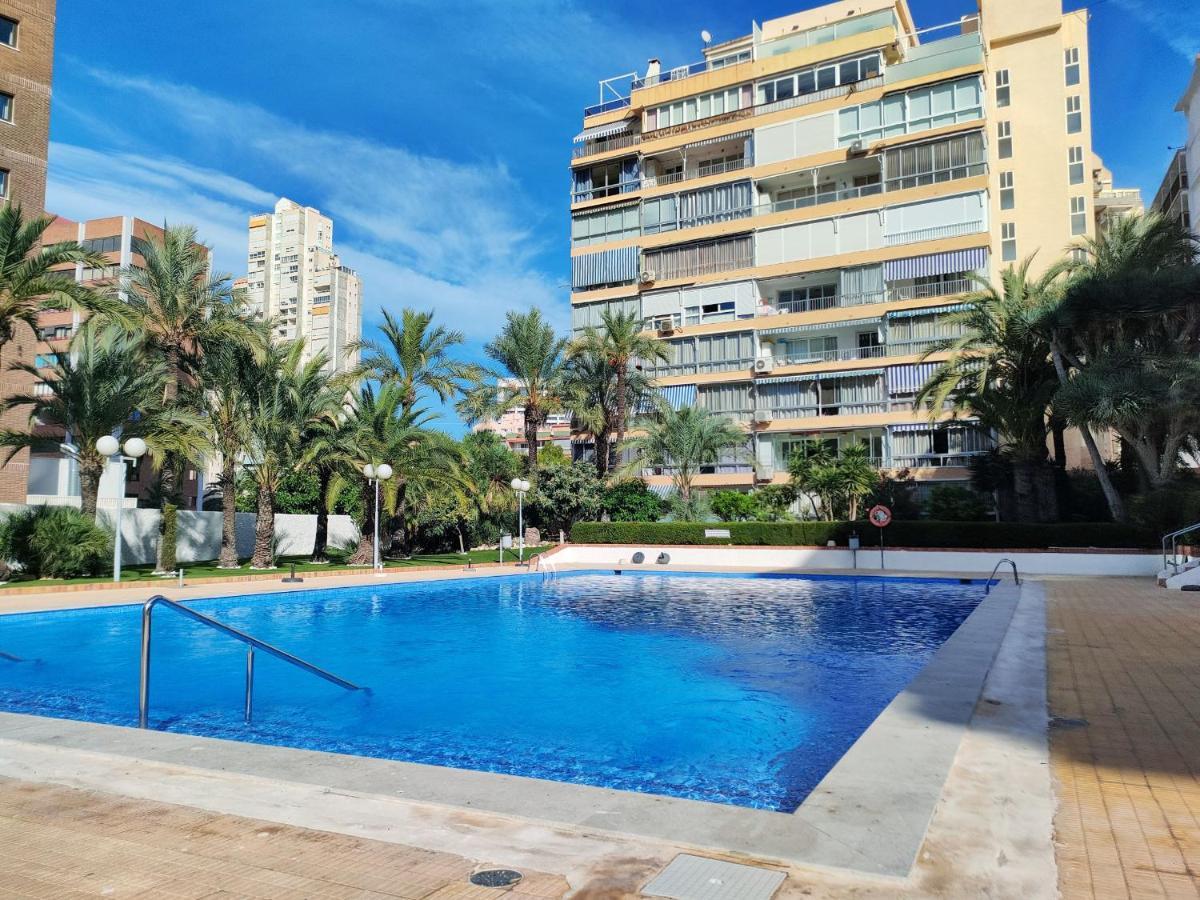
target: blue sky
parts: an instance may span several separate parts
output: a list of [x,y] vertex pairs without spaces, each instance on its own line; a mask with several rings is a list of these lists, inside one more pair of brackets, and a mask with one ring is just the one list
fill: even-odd
[[[507,309],[540,306],[564,332],[569,326],[567,176],[570,148],[585,104],[595,102],[598,79],[642,67],[654,55],[667,66],[699,59],[701,28],[720,41],[749,33],[751,17],[763,20],[815,4],[801,0],[773,0],[744,4],[698,0],[689,4],[587,3],[582,0],[252,0],[206,0],[202,5],[123,0],[120,15],[99,15],[86,0],[59,0],[48,209],[73,219],[130,214],[156,222],[194,223],[215,252],[217,268],[244,275],[247,215],[269,209],[280,195],[317,207],[335,219],[335,241],[346,263],[358,269],[364,281],[364,331],[370,336],[383,308],[434,308],[444,323],[466,332],[470,357],[496,332]],[[1095,145],[1121,186],[1139,186],[1150,201],[1174,146],[1183,140],[1183,119],[1173,111],[1200,45],[1196,0],[1101,0],[1090,5]],[[975,12],[974,0],[910,0],[919,27],[929,27]],[[440,424],[456,432],[460,427],[449,413]],[[1067,0],[1069,10],[1090,4]]]

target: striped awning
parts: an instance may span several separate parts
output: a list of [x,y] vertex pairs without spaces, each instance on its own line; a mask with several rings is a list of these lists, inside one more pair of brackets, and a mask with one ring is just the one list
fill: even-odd
[[884,276],[887,281],[905,280],[936,275],[962,273],[985,270],[987,263],[987,251],[984,247],[946,252],[899,260],[888,261],[884,263]]
[[664,386],[657,389],[664,402],[674,410],[678,410],[695,405],[697,396],[697,386],[693,384]]
[[930,423],[917,423],[913,424],[899,424],[889,426],[889,430],[893,433],[910,432],[926,432],[934,430],[935,426]]
[[823,330],[827,331],[835,328],[868,325],[877,325],[881,323],[882,319],[878,317],[846,320],[807,325],[786,326],[768,329],[763,329],[758,331],[759,336],[818,331]]
[[751,137],[753,132],[748,130],[742,132],[710,138],[685,145],[682,149],[685,151],[695,148],[737,140],[744,140]]
[[585,130],[575,136],[574,143],[582,143],[589,140],[594,140],[618,134],[628,130],[634,123],[634,119],[628,119],[592,127]]
[[893,394],[899,394],[916,393],[932,376],[939,364],[935,363],[906,364],[887,368],[888,391]]
[[869,370],[854,370],[839,372],[831,372],[781,376],[754,380],[754,385],[763,385],[783,383],[822,381],[849,378],[875,376],[885,374],[883,369],[873,369]]
[[667,499],[675,493],[675,489],[673,485],[667,484],[651,484],[647,486],[649,491],[653,493],[661,499]]
[[963,311],[969,307],[962,303],[935,307],[929,307],[890,312],[886,314],[889,320],[907,318]]
[[602,284],[620,284],[636,280],[638,269],[638,249],[634,247],[626,247],[572,257],[572,289],[579,289]]

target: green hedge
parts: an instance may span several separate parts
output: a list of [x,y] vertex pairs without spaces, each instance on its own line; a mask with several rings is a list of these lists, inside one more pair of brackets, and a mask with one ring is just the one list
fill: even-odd
[[[831,540],[844,547],[851,532],[857,531],[864,547],[878,546],[878,534],[874,527],[865,522],[824,522],[806,521],[777,523],[759,522],[705,523],[666,522],[653,523],[593,522],[576,523],[571,532],[571,540],[578,543],[687,545],[714,544],[785,546],[824,546]],[[1156,546],[1153,536],[1133,526],[1105,523],[1018,524],[1014,523],[974,522],[895,521],[886,528],[886,545],[901,547],[1006,549],[1043,549],[1051,547],[1147,548]],[[731,538],[704,538],[704,530],[714,528],[729,529]]]

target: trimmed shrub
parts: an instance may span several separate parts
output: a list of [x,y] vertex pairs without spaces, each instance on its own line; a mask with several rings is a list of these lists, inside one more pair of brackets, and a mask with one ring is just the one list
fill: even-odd
[[932,488],[927,503],[929,519],[936,521],[982,521],[987,519],[987,508],[983,498],[977,492],[958,485],[937,485]]
[[80,577],[101,574],[111,563],[113,548],[111,535],[75,508],[62,506],[37,506],[14,513],[0,522],[0,556],[20,566],[23,574],[35,577],[54,578]]
[[[580,522],[571,530],[571,540],[578,543],[623,544],[786,546],[823,546],[831,540],[844,547],[851,532],[857,531],[864,547],[876,545],[878,536],[874,527],[864,522],[831,522],[806,521],[774,523],[756,522],[694,523],[682,522],[652,523]],[[1044,549],[1052,547],[1143,548],[1155,546],[1156,538],[1138,527],[1109,523],[1062,523],[1029,525],[1012,523],[973,522],[895,521],[886,530],[885,543],[892,547],[1007,549]],[[721,528],[730,530],[731,538],[704,538],[705,528]]]

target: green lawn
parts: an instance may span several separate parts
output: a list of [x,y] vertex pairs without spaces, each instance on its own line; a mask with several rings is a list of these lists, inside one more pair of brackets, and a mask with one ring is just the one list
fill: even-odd
[[[309,563],[306,557],[282,557],[276,570],[251,570],[246,558],[238,569],[220,569],[213,561],[182,564],[185,579],[218,578],[249,574],[267,574],[273,571],[284,577],[294,562],[298,576],[308,572],[344,571],[349,573],[369,571],[371,567],[351,566],[335,563],[323,565]],[[407,568],[421,566],[444,566],[465,565],[468,560],[474,564],[498,562],[500,553],[496,550],[472,550],[465,554],[455,553],[420,555],[404,560],[384,560],[385,568]],[[69,579],[22,579],[18,576],[6,584],[0,584],[0,593],[7,587],[52,586],[94,583],[111,583],[111,573],[105,576]],[[160,584],[170,579],[154,575],[152,564],[122,567],[122,584]],[[535,554],[550,549],[553,544],[526,549],[526,560]],[[516,562],[516,554],[505,550],[504,562]]]

